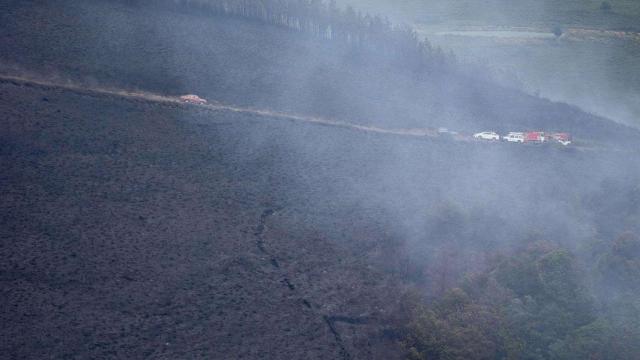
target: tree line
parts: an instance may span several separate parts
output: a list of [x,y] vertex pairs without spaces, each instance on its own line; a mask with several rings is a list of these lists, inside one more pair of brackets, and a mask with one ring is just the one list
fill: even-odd
[[[441,49],[432,46],[426,39],[421,39],[414,30],[407,26],[395,26],[387,19],[357,12],[351,7],[339,8],[334,0],[327,1],[321,0],[156,0],[157,4],[180,11],[195,11],[200,13],[240,17],[259,21],[269,24],[287,28],[327,40],[344,42],[389,57],[400,58],[409,63],[409,67],[415,70],[424,70],[437,66],[441,68],[453,61],[453,55],[444,53]],[[135,0],[126,2],[139,2]]]

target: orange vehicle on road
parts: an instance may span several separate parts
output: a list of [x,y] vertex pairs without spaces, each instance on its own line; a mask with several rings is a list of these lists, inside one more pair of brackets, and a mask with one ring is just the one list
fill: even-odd
[[189,94],[187,95],[180,96],[180,100],[185,103],[196,104],[206,104],[207,102],[208,101],[196,95],[190,94]]

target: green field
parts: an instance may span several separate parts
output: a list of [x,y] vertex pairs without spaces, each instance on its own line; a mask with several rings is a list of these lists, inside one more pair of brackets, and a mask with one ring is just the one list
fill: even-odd
[[411,23],[446,24],[521,26],[553,26],[557,25],[572,26],[581,26],[620,30],[624,29],[636,31],[640,30],[640,2],[635,0],[608,0],[610,10],[601,9],[602,0],[490,0],[483,1],[469,0],[400,0],[396,1],[382,0],[339,0],[342,5],[351,5],[358,9],[375,13],[383,14],[395,20],[406,21]]
[[[586,110],[631,125],[640,126],[640,36],[640,0],[609,0],[610,10],[601,9],[602,0],[520,0],[516,1],[496,0],[480,1],[466,0],[449,1],[441,0],[404,0],[392,2],[388,0],[341,0],[346,4],[377,14],[382,14],[398,22],[407,23],[416,28],[420,34],[442,48],[453,51],[462,62],[489,67],[499,80],[518,86],[533,94],[576,105]],[[564,35],[557,39],[551,33],[554,28],[560,28]]]
[[501,39],[490,37],[445,36],[430,36],[431,41],[456,53],[460,61],[490,68],[496,77],[508,85],[524,88],[527,92],[544,97],[577,105],[584,109],[631,125],[640,126],[640,47],[640,43],[634,41],[621,39],[576,40],[566,39]]

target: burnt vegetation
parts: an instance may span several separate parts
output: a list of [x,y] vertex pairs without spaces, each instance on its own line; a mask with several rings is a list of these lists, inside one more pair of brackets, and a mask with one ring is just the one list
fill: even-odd
[[0,107],[4,114],[0,135],[0,214],[2,309],[1,352],[12,358],[263,358],[356,359],[632,359],[640,356],[640,168],[637,157],[638,132],[572,108],[499,87],[418,38],[411,30],[394,27],[385,20],[319,1],[31,1],[0,3],[0,59],[4,73],[24,71],[80,83],[174,94],[197,93],[213,101],[322,115],[360,123],[400,127],[445,126],[462,130],[528,128],[570,131],[582,138],[619,144],[623,151],[608,148],[585,150],[530,146],[514,147],[373,134],[173,103],[161,104],[5,80],[0,81]]
[[[31,0],[24,2],[3,4],[2,24],[3,68],[19,67],[68,80],[152,91],[175,95],[194,93],[206,98],[231,104],[268,108],[391,127],[419,128],[444,126],[468,133],[490,129],[500,132],[536,130],[567,132],[587,141],[633,144],[638,131],[583,112],[566,104],[555,103],[496,85],[481,71],[470,71],[405,27],[392,26],[385,20],[317,2],[299,1],[266,2],[257,1],[221,2],[158,1],[148,2],[126,1],[106,3],[92,0],[79,5],[63,1],[57,4]],[[38,22],[40,31],[32,31],[34,22]]]

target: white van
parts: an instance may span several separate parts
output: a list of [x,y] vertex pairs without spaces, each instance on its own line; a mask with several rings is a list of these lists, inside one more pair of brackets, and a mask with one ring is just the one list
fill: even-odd
[[504,141],[511,142],[520,143],[524,143],[525,140],[524,133],[520,132],[511,132],[504,136],[502,137]]

